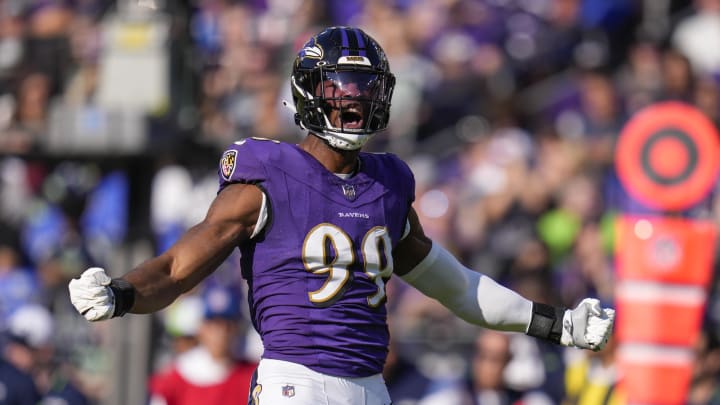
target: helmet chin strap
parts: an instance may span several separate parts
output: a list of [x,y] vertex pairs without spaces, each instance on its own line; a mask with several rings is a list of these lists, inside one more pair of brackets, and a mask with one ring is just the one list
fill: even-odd
[[347,141],[338,137],[324,133],[319,133],[315,131],[310,131],[310,133],[320,138],[325,142],[332,148],[341,150],[346,151],[356,150],[361,148],[361,146]]
[[310,134],[314,135],[323,140],[326,144],[332,148],[347,151],[359,150],[366,142],[369,136],[366,135],[364,139],[360,138],[360,142],[356,142],[347,139],[334,133],[321,132],[309,130]]

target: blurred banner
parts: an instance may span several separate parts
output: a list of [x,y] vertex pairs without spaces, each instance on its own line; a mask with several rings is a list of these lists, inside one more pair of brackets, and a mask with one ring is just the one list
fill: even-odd
[[670,102],[653,105],[637,113],[624,128],[618,141],[616,167],[621,181],[630,196],[646,207],[649,214],[624,213],[616,223],[616,251],[617,281],[616,302],[617,316],[615,336],[619,344],[618,364],[622,386],[629,404],[660,405],[686,404],[695,354],[694,348],[699,339],[712,271],[716,232],[714,222],[691,217],[689,209],[706,199],[715,182],[718,168],[718,136],[714,126],[701,112],[685,104]]
[[49,153],[58,154],[76,153],[83,154],[137,154],[146,150],[148,141],[147,116],[166,112],[170,105],[169,38],[170,20],[165,14],[155,11],[152,0],[145,1],[140,7],[133,1],[121,3],[120,11],[108,14],[101,23],[103,43],[99,64],[97,99],[89,103],[71,103],[60,101],[51,104],[48,118],[49,130],[44,147]]
[[169,56],[168,43],[169,19],[162,14],[143,9],[134,13],[111,15],[103,21],[103,31],[105,42],[100,62],[99,102],[104,108],[115,109],[131,108],[152,112],[165,107],[169,101]]

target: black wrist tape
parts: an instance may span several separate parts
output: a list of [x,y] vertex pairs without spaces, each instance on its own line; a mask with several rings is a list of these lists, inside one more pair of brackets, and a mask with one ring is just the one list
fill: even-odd
[[527,332],[528,335],[547,340],[559,344],[561,339],[563,326],[562,324],[565,311],[565,308],[555,307],[545,304],[533,302],[531,322]]
[[122,279],[117,278],[112,280],[109,286],[113,292],[115,301],[114,304],[114,310],[113,317],[122,317],[133,307],[135,299],[135,289],[130,283]]

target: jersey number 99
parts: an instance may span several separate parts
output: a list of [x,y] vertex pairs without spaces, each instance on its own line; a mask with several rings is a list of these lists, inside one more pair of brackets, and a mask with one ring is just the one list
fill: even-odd
[[[303,244],[302,251],[303,260],[306,270],[314,274],[326,275],[327,279],[321,288],[308,293],[310,301],[321,306],[327,305],[335,301],[345,289],[351,274],[350,266],[355,262],[355,251],[352,240],[349,235],[336,225],[323,223],[314,227],[307,235]],[[391,252],[391,241],[386,227],[377,226],[371,229],[366,233],[361,243],[361,262],[364,273],[377,285],[377,291],[372,295],[367,297],[368,306],[376,307],[382,303],[385,298],[385,282],[391,275],[393,271],[393,264]]]

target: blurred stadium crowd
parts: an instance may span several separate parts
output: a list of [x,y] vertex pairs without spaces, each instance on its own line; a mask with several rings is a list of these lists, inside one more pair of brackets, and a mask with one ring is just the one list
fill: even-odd
[[[102,266],[117,276],[139,261],[165,249],[189,226],[201,218],[217,190],[216,164],[225,146],[242,137],[257,136],[296,142],[303,136],[280,101],[289,98],[289,68],[299,46],[324,25],[359,25],[384,46],[397,79],[390,129],[372,139],[366,150],[394,152],[409,161],[417,180],[416,209],[427,232],[468,264],[535,300],[571,306],[587,295],[613,306],[614,284],[612,219],[620,212],[644,209],[626,195],[614,173],[614,144],[625,122],[635,111],[656,101],[679,100],[691,103],[720,125],[720,0],[158,0],[0,0],[0,328],[3,332],[2,358],[31,373],[40,396],[65,399],[68,404],[138,404],[114,392],[124,382],[142,399],[156,383],[127,384],[130,372],[144,379],[168,366],[189,345],[204,344],[203,322],[220,317],[238,323],[230,350],[250,369],[261,353],[244,309],[215,316],[207,308],[212,287],[230,292],[233,302],[244,302],[244,287],[235,256],[188,298],[160,314],[142,318],[149,323],[129,350],[145,353],[140,363],[118,371],[116,338],[134,333],[131,316],[109,323],[89,324],[74,312],[67,297],[67,281],[90,266]],[[622,404],[613,364],[613,344],[599,354],[566,350],[527,338],[479,330],[453,317],[446,310],[394,279],[390,281],[388,305],[393,342],[385,376],[396,404]],[[713,285],[688,404],[720,404],[720,310]],[[720,222],[720,206],[711,195],[688,214]]]

